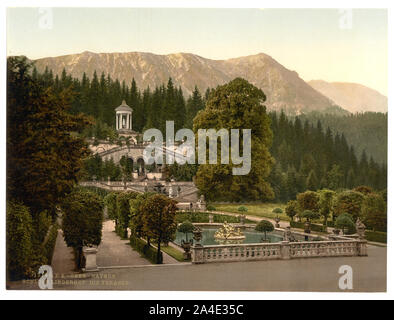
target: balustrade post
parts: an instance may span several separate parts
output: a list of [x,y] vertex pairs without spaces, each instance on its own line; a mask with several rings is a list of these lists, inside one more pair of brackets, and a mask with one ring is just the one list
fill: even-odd
[[290,242],[288,241],[283,241],[279,244],[281,244],[281,250],[280,248],[281,255],[281,259],[285,260],[289,260],[291,258],[290,255]]
[[204,258],[203,254],[204,248],[201,243],[202,237],[202,231],[199,227],[195,227],[193,231],[193,234],[194,244],[192,248],[192,263],[195,264],[200,264],[204,263]]
[[359,240],[357,243],[357,250],[358,256],[368,256],[367,249],[367,241],[365,240]]
[[200,245],[201,246],[193,246],[192,249],[192,263],[195,264],[202,264],[204,263],[203,254],[204,247]]

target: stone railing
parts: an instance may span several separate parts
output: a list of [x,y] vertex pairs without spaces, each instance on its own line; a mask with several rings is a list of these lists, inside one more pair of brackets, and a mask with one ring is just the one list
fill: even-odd
[[238,244],[230,245],[199,246],[197,245],[192,247],[192,263],[197,264],[220,262],[250,261],[271,260],[286,260],[300,258],[325,257],[365,256],[367,256],[367,242],[364,240],[343,240],[341,241],[324,241],[302,242],[291,242],[284,241],[277,243]]
[[333,257],[356,256],[367,256],[367,251],[366,247],[367,243],[366,241],[356,240],[341,240],[339,241],[326,241],[304,242],[296,242],[290,244],[290,254],[291,258],[297,258],[320,257]]
[[275,243],[273,244],[245,244],[225,245],[203,246],[199,247],[195,245],[192,249],[192,262],[196,264],[218,262],[250,261],[265,260],[282,259],[281,247],[281,243]]

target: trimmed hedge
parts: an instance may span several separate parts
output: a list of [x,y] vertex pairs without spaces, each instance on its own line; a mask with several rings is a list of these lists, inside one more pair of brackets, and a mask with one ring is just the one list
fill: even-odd
[[43,244],[43,252],[48,262],[48,265],[51,265],[55,246],[58,234],[59,225],[55,224],[51,227],[51,228],[48,235]]
[[387,243],[387,233],[383,232],[374,231],[366,230],[365,235],[367,241],[383,243]]
[[[310,225],[311,231],[325,233],[326,231],[326,230],[325,226],[321,225],[313,224]],[[292,221],[291,220],[290,225],[293,228],[304,229],[304,222],[300,222]]]
[[[130,244],[132,248],[133,248],[150,261],[151,263],[156,264],[157,254],[157,249],[156,249],[151,246],[147,245],[147,243],[141,239],[131,235],[130,238]],[[161,251],[160,258],[162,264],[163,261],[163,255]]]
[[7,256],[6,254],[7,262],[7,273],[11,280],[19,280],[27,277],[31,271],[33,262],[34,252],[32,243],[33,227],[33,223],[29,208],[19,203],[10,201],[11,202],[7,202],[6,217],[6,234]]
[[[208,223],[209,221],[209,214],[204,212],[178,212],[176,215],[176,220],[177,224],[185,222],[187,220],[193,223]],[[240,221],[238,217],[226,215],[220,215],[212,213],[213,214],[214,222],[217,223],[223,223],[226,221],[229,223],[239,223]]]

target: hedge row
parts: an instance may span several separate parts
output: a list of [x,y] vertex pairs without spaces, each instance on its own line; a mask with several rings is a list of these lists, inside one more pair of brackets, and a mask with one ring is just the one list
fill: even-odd
[[57,238],[59,226],[60,225],[54,224],[51,228],[47,237],[44,243],[43,244],[43,252],[47,260],[49,265],[51,265],[55,246]]
[[[310,229],[311,227],[311,231],[318,232],[326,232],[326,227],[322,225],[312,224],[311,223]],[[304,229],[304,222],[300,222],[292,221],[291,220],[290,225],[293,228]]]
[[[193,223],[208,223],[209,221],[209,214],[204,212],[178,212],[176,215],[176,220],[178,224],[183,222],[187,220]],[[240,222],[238,217],[234,216],[224,215],[213,214],[213,221],[216,223],[223,223],[226,221],[229,223],[238,223]]]
[[[157,250],[151,246],[147,245],[147,243],[141,239],[131,235],[130,238],[130,244],[132,248],[133,248],[141,254],[146,258],[152,263],[156,264],[157,263],[156,258],[157,260]],[[163,255],[161,251],[160,258],[162,264],[163,261]]]
[[386,243],[387,243],[387,233],[383,232],[366,230],[365,234],[366,240],[373,242]]

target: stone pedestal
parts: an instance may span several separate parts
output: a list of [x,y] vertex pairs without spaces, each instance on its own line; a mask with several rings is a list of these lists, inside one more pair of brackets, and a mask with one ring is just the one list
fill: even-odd
[[203,256],[203,246],[199,245],[197,245],[192,247],[192,263],[195,264],[202,264],[204,263]]
[[281,259],[285,260],[289,260],[290,258],[290,242],[288,241],[282,241],[281,244]]
[[357,245],[358,255],[359,256],[368,256],[367,251],[367,241],[365,240],[360,240]]
[[97,267],[96,256],[98,249],[93,247],[84,247],[83,250],[83,252],[85,259],[86,262],[85,267],[83,271],[86,272],[95,272],[99,271]]

